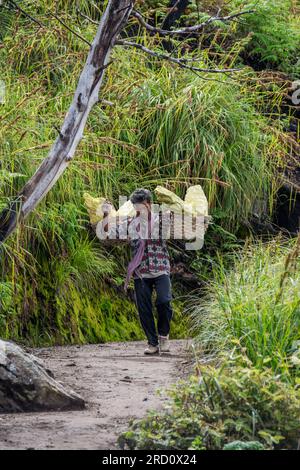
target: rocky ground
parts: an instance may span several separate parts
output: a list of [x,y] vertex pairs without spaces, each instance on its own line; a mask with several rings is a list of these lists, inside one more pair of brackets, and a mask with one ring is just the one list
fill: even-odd
[[71,387],[86,400],[88,406],[82,411],[0,414],[0,449],[117,449],[117,436],[127,428],[129,421],[133,418],[141,418],[151,409],[159,409],[167,399],[156,394],[157,389],[166,388],[186,373],[189,367],[188,340],[175,340],[171,342],[172,353],[154,357],[143,356],[143,351],[145,344],[141,342],[112,343],[93,345],[56,347],[37,349],[32,352],[43,361],[48,369],[52,370],[57,380]]

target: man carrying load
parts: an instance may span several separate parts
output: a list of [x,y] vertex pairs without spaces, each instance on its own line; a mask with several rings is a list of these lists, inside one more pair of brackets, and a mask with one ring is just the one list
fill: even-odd
[[[128,268],[128,272],[126,282],[127,285],[132,274],[134,281],[136,302],[141,324],[148,341],[148,346],[143,353],[150,355],[169,351],[169,342],[170,322],[173,314],[171,304],[172,297],[170,275],[170,261],[166,241],[160,237],[156,239],[151,237],[151,227],[149,227],[149,238],[145,239],[139,238],[132,239],[130,243],[133,251],[133,258]],[[130,199],[137,212],[136,217],[140,217],[142,212],[145,212],[150,226],[152,215],[151,206],[152,200],[152,196],[150,191],[146,189],[137,189],[131,194]],[[154,289],[156,293],[156,306],[158,318],[156,327],[153,313],[152,294]]]
[[[186,245],[186,249],[197,250],[203,248],[204,234],[212,218],[208,215],[208,202],[200,185],[188,187],[184,201],[174,193],[161,186],[156,186],[155,193],[159,206],[152,203],[152,195],[150,191],[143,188],[135,190],[127,201],[116,211],[111,202],[103,197],[95,199],[86,193],[84,197],[92,225],[96,228],[96,233],[99,239],[103,241],[122,243],[130,243],[133,253],[133,257],[128,266],[125,291],[132,276],[134,280],[135,298],[141,324],[148,341],[148,345],[144,352],[148,355],[169,351],[169,340],[170,324],[173,314],[171,304],[172,294],[170,276],[170,260],[166,243],[167,239],[177,239],[189,241]],[[154,290],[156,294],[157,326],[154,318],[153,311],[152,294]]]

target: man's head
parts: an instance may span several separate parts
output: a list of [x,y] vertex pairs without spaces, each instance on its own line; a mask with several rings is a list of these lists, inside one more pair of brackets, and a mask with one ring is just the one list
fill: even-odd
[[134,206],[144,205],[145,206],[149,209],[151,208],[152,196],[151,192],[148,190],[143,188],[139,188],[134,191],[130,196],[130,200]]

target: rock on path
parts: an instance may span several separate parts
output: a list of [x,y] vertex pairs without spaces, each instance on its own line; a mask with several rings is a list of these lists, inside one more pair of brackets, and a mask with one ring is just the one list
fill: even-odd
[[44,366],[43,362],[34,356],[26,352],[20,347],[13,343],[0,340],[0,413],[7,412],[41,411],[60,410],[76,410],[84,408],[84,400],[71,390],[66,388],[52,377],[51,371],[47,371]]
[[130,419],[143,417],[149,409],[159,409],[165,399],[156,395],[156,389],[167,387],[176,381],[187,367],[187,349],[189,344],[187,340],[171,340],[172,352],[161,356],[149,357],[143,355],[144,342],[110,343],[100,345],[68,346],[37,349],[32,352],[44,362],[46,367],[52,371],[56,379],[69,386],[87,401],[86,409],[79,411],[7,414],[0,414],[0,449],[117,449],[116,440],[119,434],[126,429]]

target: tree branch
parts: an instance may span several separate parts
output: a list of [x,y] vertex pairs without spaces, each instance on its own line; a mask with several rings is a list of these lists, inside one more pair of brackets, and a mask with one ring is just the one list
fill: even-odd
[[186,69],[197,72],[214,73],[236,72],[242,70],[237,68],[225,69],[213,69],[201,68],[186,64],[189,59],[180,59],[173,57],[169,55],[154,51],[140,44],[134,42],[123,40],[117,40],[116,45],[131,47],[138,49],[156,58],[163,59],[176,64],[180,67]]
[[180,35],[184,35],[194,33],[198,34],[208,25],[215,21],[225,22],[229,21],[246,14],[254,13],[256,10],[248,10],[244,11],[234,14],[226,16],[219,16],[219,11],[216,16],[212,16],[207,20],[202,23],[196,25],[175,30],[170,30],[162,29],[158,27],[155,27],[146,22],[141,14],[135,10],[133,10],[131,16],[135,17],[144,28],[150,32],[157,34],[161,36]]
[[39,21],[32,16],[19,6],[15,1],[11,0],[9,0],[10,5],[11,4],[19,11],[25,16],[29,18],[32,21],[37,24],[41,28],[45,26]]
[[79,8],[76,8],[76,10],[77,14],[78,14],[82,17],[90,22],[90,23],[98,26],[99,24],[99,22],[95,20],[94,20],[85,14],[81,12]]
[[51,16],[52,16],[62,25],[69,31],[84,42],[88,45],[91,46],[92,44],[82,36],[78,33],[72,29],[65,23],[55,14],[51,12],[50,11]]

